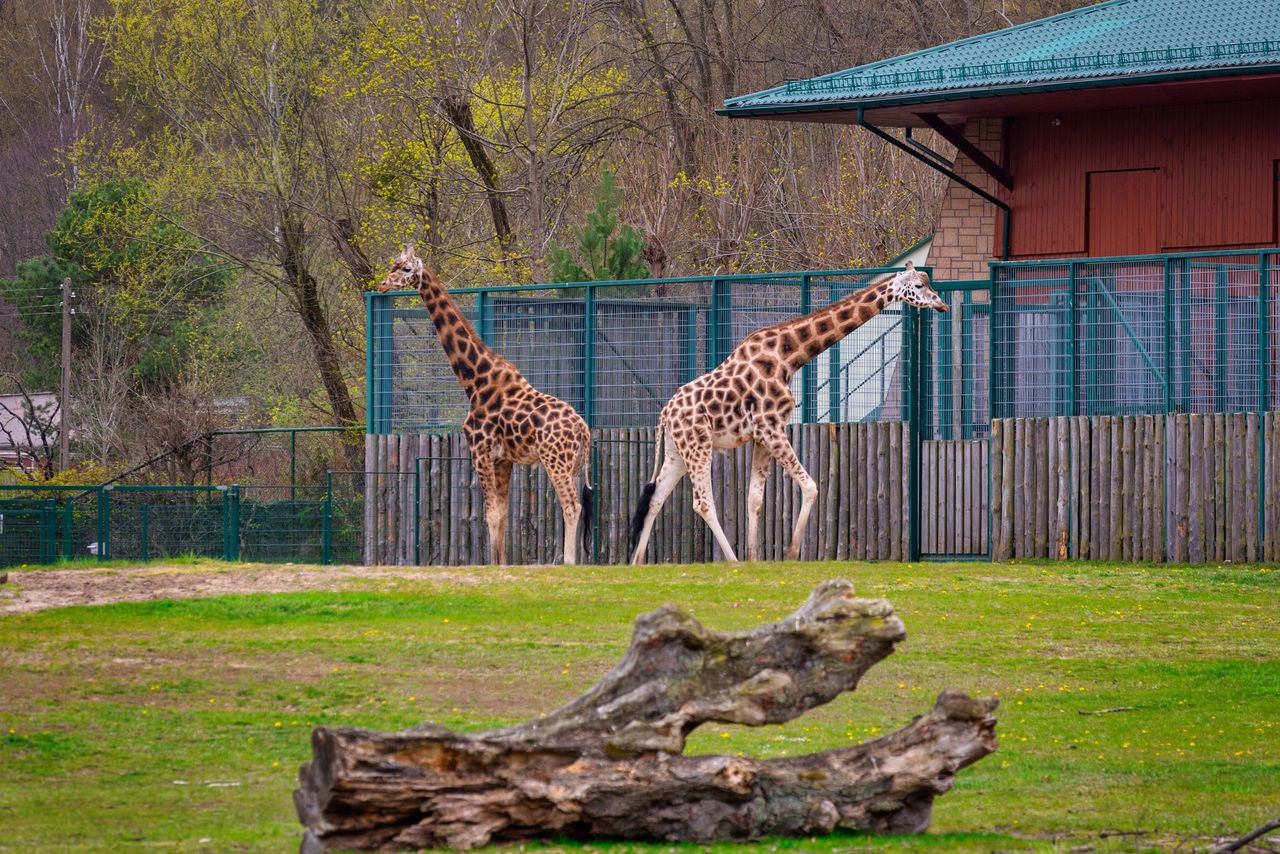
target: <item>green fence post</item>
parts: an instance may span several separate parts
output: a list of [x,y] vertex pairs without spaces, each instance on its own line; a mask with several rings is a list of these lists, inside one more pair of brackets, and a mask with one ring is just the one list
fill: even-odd
[[322,565],[330,565],[332,558],[332,471],[326,471],[326,488],[325,497],[322,507],[322,526],[321,559]]
[[[225,492],[227,505],[229,512],[229,522],[227,516],[224,512],[224,525],[228,536],[225,559],[229,561],[239,561],[239,543],[240,539],[239,522],[239,514],[240,494],[238,485],[233,485]],[[226,486],[220,488],[226,490]]]
[[711,308],[708,319],[708,363],[706,370],[711,370],[722,362],[729,354],[729,341],[732,331],[732,284],[727,280],[718,278],[712,280],[712,291]]
[[584,309],[583,366],[582,372],[583,380],[583,418],[589,428],[594,426],[594,369],[596,324],[595,311],[595,288],[588,284],[585,288]]
[[414,504],[413,525],[414,565],[421,565],[420,549],[421,541],[421,458],[417,457],[414,461]]
[[370,434],[377,434],[376,426],[374,368],[376,361],[376,342],[373,333],[374,325],[373,320],[375,291],[365,291],[365,303],[366,315],[365,320],[366,346],[365,385],[366,407],[366,432]]
[[1227,406],[1228,388],[1228,336],[1229,332],[1227,312],[1229,297],[1229,284],[1227,271],[1224,265],[1217,265],[1215,273],[1214,378],[1214,411],[1229,411]]
[[290,501],[296,501],[296,442],[297,430],[290,430]]
[[[801,423],[814,423],[817,419],[817,412],[815,362],[811,359],[801,367]],[[808,314],[811,310],[811,280],[808,274],[801,275],[799,315],[803,316]]]
[[1171,259],[1166,257],[1164,261],[1163,294],[1163,315],[1164,385],[1163,389],[1164,401],[1164,410],[1166,414],[1173,412],[1172,399],[1173,352],[1172,339],[1172,272]]
[[1183,411],[1191,411],[1192,396],[1191,391],[1191,319],[1192,285],[1189,259],[1182,259],[1182,277],[1185,287],[1180,306],[1180,342],[1177,348],[1181,357],[1179,401]]
[[140,519],[140,560],[146,562],[149,558],[148,537],[149,539],[149,504],[144,503],[141,508]]
[[1267,477],[1266,462],[1267,420],[1264,415],[1270,407],[1270,291],[1268,253],[1259,253],[1258,338],[1258,381],[1259,385],[1258,400],[1259,423],[1258,436],[1259,446],[1258,450],[1259,468],[1258,491],[1258,530],[1265,538],[1266,524],[1266,497]]
[[600,500],[599,457],[597,439],[593,434],[591,442],[592,482],[594,486],[592,496],[592,516],[593,520],[592,531],[592,562],[599,565],[599,539],[600,519],[599,506]]
[[100,562],[110,560],[111,493],[114,488],[110,485],[99,488],[98,511],[98,524],[97,555]]
[[1067,322],[1067,398],[1066,415],[1072,416],[1076,415],[1077,340],[1077,287],[1076,264],[1072,262],[1069,266],[1068,289]]
[[73,531],[74,522],[73,505],[73,498],[68,498],[64,503],[64,515],[62,537],[62,549],[63,559],[70,560],[74,559],[73,550],[74,546]]
[[917,326],[919,314],[915,307],[903,304],[904,339],[905,347],[904,397],[910,456],[907,497],[908,537],[907,561],[918,561],[920,553],[920,514],[919,510],[921,463],[921,442],[919,392],[920,338]]
[[53,499],[46,499],[40,502],[37,513],[38,564],[52,564],[54,560],[53,556],[56,551],[56,511]]

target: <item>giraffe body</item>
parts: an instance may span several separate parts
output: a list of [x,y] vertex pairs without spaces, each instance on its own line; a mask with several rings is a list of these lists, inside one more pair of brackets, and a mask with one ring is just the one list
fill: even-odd
[[[584,551],[589,541],[592,488],[587,467],[590,451],[590,432],[584,420],[569,404],[534,388],[510,362],[493,351],[485,344],[450,297],[440,280],[415,256],[412,246],[404,248],[378,291],[417,289],[431,316],[444,351],[471,405],[462,427],[485,500],[485,517],[490,536],[491,559],[496,565],[505,563],[509,493],[513,464],[541,465],[546,469],[562,509],[565,530],[564,563],[575,564],[580,520]],[[575,492],[579,472],[585,477],[581,497]]]
[[928,277],[909,263],[903,272],[800,318],[763,328],[748,335],[718,367],[680,388],[660,411],[654,474],[642,495],[632,522],[633,564],[642,564],[650,532],[661,507],[686,472],[692,485],[695,512],[705,520],[727,561],[738,560],[719,523],[711,487],[711,463],[714,453],[754,442],[748,490],[747,558],[758,561],[762,553],[759,532],[765,482],[771,461],[776,460],[801,489],[802,500],[785,558],[797,559],[808,518],[817,496],[817,485],[800,462],[784,432],[796,404],[788,384],[794,372],[896,300],[945,312],[946,304],[929,285]]

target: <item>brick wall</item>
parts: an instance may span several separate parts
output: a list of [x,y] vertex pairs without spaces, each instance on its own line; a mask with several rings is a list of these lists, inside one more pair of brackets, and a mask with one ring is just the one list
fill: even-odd
[[[988,262],[997,256],[1003,214],[999,209],[959,184],[951,181],[944,195],[929,256],[929,263],[934,269],[934,277],[940,280],[976,279],[988,277]],[[964,128],[965,136],[996,162],[1001,162],[1002,120],[997,118],[969,120]],[[955,171],[967,180],[997,196],[1000,185],[963,154],[957,152]]]

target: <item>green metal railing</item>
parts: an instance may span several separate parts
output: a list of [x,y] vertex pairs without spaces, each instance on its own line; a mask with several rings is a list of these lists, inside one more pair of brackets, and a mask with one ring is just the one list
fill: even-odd
[[239,485],[0,485],[0,567],[78,561],[132,560],[141,562],[187,555],[265,562],[360,563],[363,557],[363,478],[336,485],[330,472],[325,484]]
[[1280,263],[1280,250],[1241,250],[1124,257],[992,263],[991,414],[995,417],[1269,411],[1280,407],[1280,391],[1275,382],[1277,355],[1271,330],[1280,311],[1270,285]]
[[[758,328],[799,316],[866,286],[876,278],[901,268],[866,269],[478,288],[458,288],[449,292],[483,339],[519,367],[532,384],[573,404],[592,427],[649,426],[670,395],[681,385],[720,363],[746,334]],[[468,408],[440,348],[433,325],[414,292],[367,294],[367,421],[370,434],[417,432],[457,426]],[[901,331],[893,328],[901,312],[889,311],[801,369],[793,381],[797,421],[856,420],[877,416],[886,397],[901,398],[897,375],[890,378],[879,396],[863,380],[864,367],[848,357],[879,337],[883,349],[901,349]]]

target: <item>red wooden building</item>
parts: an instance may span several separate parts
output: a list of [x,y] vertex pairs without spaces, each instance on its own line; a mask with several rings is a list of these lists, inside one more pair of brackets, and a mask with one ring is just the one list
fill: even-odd
[[[732,117],[859,124],[879,134],[903,128],[894,138],[905,150],[954,176],[936,230],[930,260],[940,278],[986,278],[988,260],[1114,256],[1277,245],[1280,223],[1280,4],[1222,0],[1114,0],[1065,14],[733,99],[721,111]],[[959,148],[954,160],[930,153],[911,132],[933,129]]]

